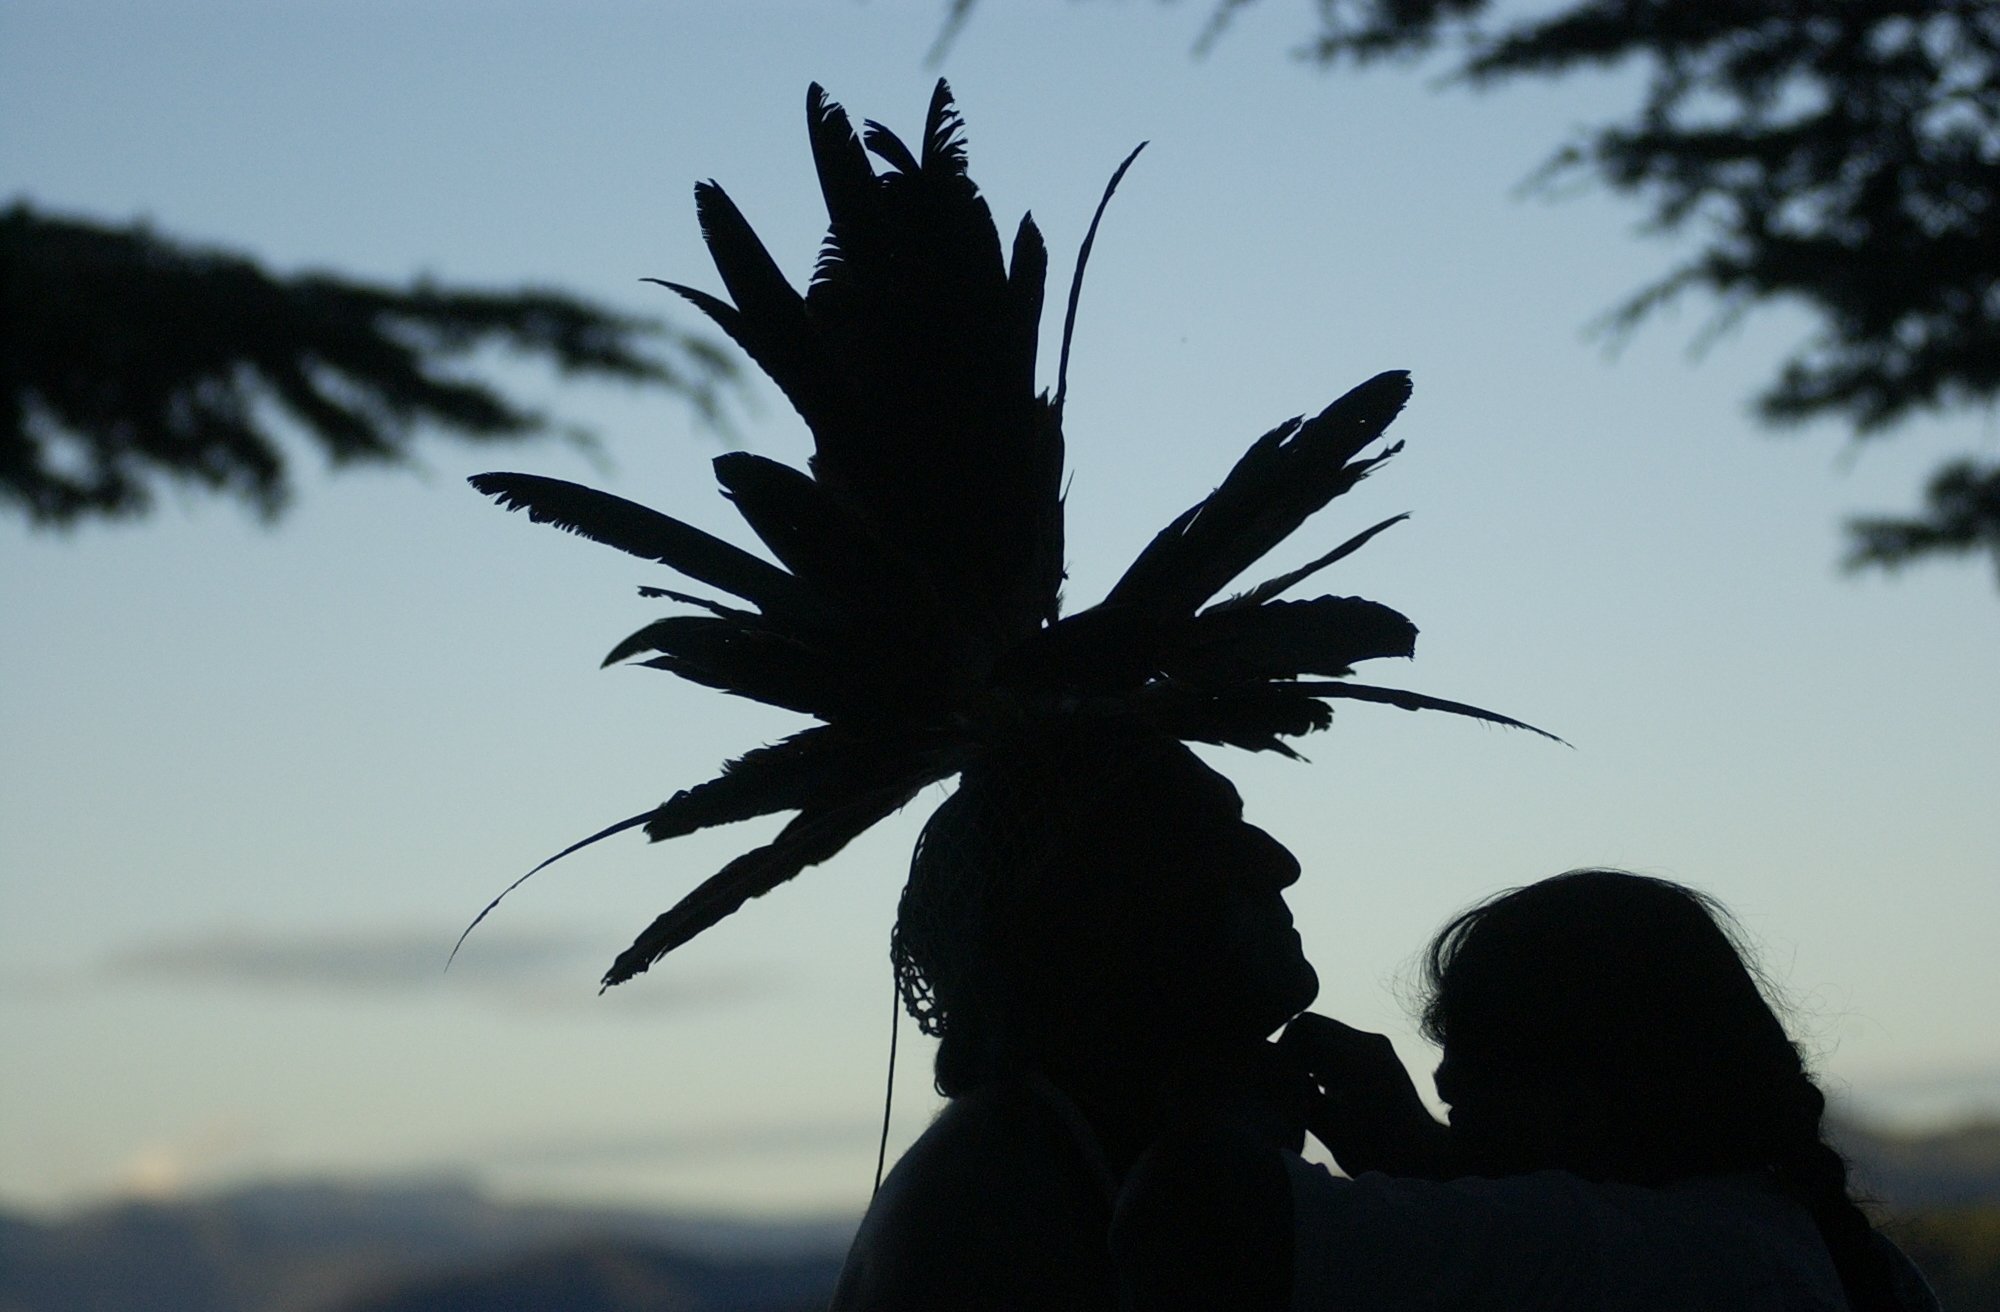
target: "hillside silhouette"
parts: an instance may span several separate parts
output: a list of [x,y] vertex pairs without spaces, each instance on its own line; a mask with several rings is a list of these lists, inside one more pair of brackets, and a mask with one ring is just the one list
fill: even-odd
[[853,1218],[750,1222],[625,1209],[499,1203],[457,1183],[407,1185],[308,1182],[263,1185],[175,1201],[118,1201],[51,1222],[0,1214],[0,1307],[12,1312],[380,1312],[409,1308],[532,1308],[574,1312],[645,1307],[655,1312],[700,1312],[723,1308],[779,1312],[824,1301],[852,1232]]
[[[0,1213],[0,1309],[12,1312],[413,1312],[711,1312],[789,1312],[825,1304],[856,1218],[753,1221],[615,1208],[495,1202],[464,1183],[375,1184],[296,1182],[259,1185],[178,1200],[112,1202],[52,1221]],[[2000,1312],[2000,1117],[1921,1134],[1900,1134],[1848,1124],[1838,1136],[1865,1187],[1890,1219],[1888,1230],[1930,1276],[1946,1306],[1957,1312]]]

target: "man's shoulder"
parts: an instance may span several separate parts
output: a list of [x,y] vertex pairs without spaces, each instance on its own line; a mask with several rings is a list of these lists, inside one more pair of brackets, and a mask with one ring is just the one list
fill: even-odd
[[1083,1151],[1075,1141],[1076,1131],[1052,1102],[1061,1096],[1022,1079],[989,1084],[951,1100],[898,1163],[899,1172],[906,1167],[932,1178],[940,1171],[1016,1172],[1044,1184],[1088,1178],[1078,1170]]
[[1060,1121],[1027,1087],[992,1085],[953,1100],[901,1158],[867,1211],[849,1256],[834,1304],[835,1309],[1066,1307],[1101,1306],[1109,1270],[1105,1244],[1110,1208]]
[[1096,1182],[1072,1128],[1027,1086],[1011,1083],[988,1086],[951,1101],[898,1162],[870,1210],[870,1219],[897,1226],[914,1226],[927,1236],[951,1229],[1075,1229],[1080,1223],[1108,1223],[1110,1201]]

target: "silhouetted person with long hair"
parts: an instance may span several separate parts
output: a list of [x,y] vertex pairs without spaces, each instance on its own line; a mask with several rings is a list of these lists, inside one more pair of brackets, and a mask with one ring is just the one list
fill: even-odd
[[1844,1161],[1823,1137],[1824,1098],[1710,898],[1664,879],[1586,869],[1503,894],[1454,918],[1427,953],[1423,1031],[1444,1050],[1435,1083],[1451,1110],[1448,1130],[1429,1118],[1386,1040],[1319,1017],[1301,1017],[1285,1037],[1322,1089],[1308,1122],[1354,1179],[1341,1180],[1218,1120],[1165,1140],[1136,1171],[1122,1204],[1117,1244],[1134,1307],[1453,1308],[1565,1309],[1672,1308],[1903,1310],[1936,1306],[1920,1277],[1853,1202]]

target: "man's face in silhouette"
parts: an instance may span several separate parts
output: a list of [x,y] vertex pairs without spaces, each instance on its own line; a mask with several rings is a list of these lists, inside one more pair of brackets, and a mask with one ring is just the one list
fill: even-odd
[[1157,1009],[1162,1020],[1195,1042],[1261,1039],[1310,1004],[1317,992],[1318,978],[1305,956],[1282,892],[1299,878],[1299,862],[1273,836],[1244,820],[1242,801],[1229,781],[1178,745],[1142,771],[1107,831],[1120,835],[1118,895],[1108,914],[1111,954],[1123,959],[1120,986],[1132,991],[1136,1005]]

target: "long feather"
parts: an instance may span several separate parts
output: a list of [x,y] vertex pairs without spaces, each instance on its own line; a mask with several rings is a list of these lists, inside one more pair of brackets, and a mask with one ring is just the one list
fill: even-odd
[[808,89],[808,124],[812,151],[830,223],[808,292],[809,300],[817,299],[825,289],[844,280],[850,259],[870,259],[874,254],[870,244],[878,231],[877,183],[865,151],[842,107],[831,101],[816,82]]
[[1345,681],[1335,682],[1301,681],[1293,685],[1318,697],[1360,700],[1393,706],[1407,710],[1434,710],[1480,720],[1512,728],[1523,729],[1567,746],[1567,742],[1556,735],[1516,719],[1466,704],[1399,689],[1391,689]]
[[1191,613],[1329,502],[1346,491],[1398,448],[1368,459],[1357,459],[1360,450],[1378,438],[1406,402],[1411,387],[1406,372],[1383,373],[1345,394],[1311,420],[1282,423],[1251,446],[1214,492],[1156,535],[1106,597],[1105,604],[1133,606],[1170,616]]
[[705,244],[731,298],[739,312],[764,324],[788,324],[801,338],[794,345],[802,348],[810,344],[804,298],[791,284],[726,191],[711,180],[695,187],[697,215]]
[[1302,736],[1328,727],[1333,713],[1324,703],[1290,682],[1245,685],[1218,691],[1204,691],[1168,682],[1151,686],[1136,700],[1155,731],[1183,739],[1258,751],[1270,751],[1294,759],[1302,759],[1283,739]]
[[717,777],[676,793],[649,816],[645,826],[648,839],[658,842],[710,827],[787,810],[800,810],[843,772],[850,762],[843,734],[827,726],[818,724],[728,762]]
[[1277,576],[1209,607],[1202,614],[1208,614],[1260,605],[1277,597],[1310,576],[1352,554],[1374,537],[1392,526],[1409,518],[1408,511],[1388,518],[1355,535],[1332,550],[1300,567]]
[[1012,247],[1007,276],[1008,299],[1011,305],[1010,349],[1006,356],[1022,373],[1009,381],[1009,387],[1030,395],[1036,391],[1035,373],[1048,258],[1046,243],[1032,216],[1024,214],[1017,228]]
[[865,148],[889,164],[894,171],[907,175],[919,172],[922,166],[906,145],[891,129],[875,120],[866,120],[861,138]]
[[[912,244],[937,266],[961,301],[960,312],[978,317],[987,311],[986,301],[999,293],[1006,276],[998,232],[989,209],[967,171],[964,125],[947,82],[938,80],[927,114],[920,166],[914,175],[903,169],[883,178],[885,201],[905,206],[905,212],[894,216]],[[977,322],[969,326],[975,331],[992,325]]]
[[[641,595],[675,600],[694,605],[706,611],[717,620],[726,622],[745,632],[761,634],[773,634],[772,626],[759,615],[729,607],[701,598],[665,589],[641,587]],[[663,620],[649,623],[613,647],[600,663],[600,668],[607,668],[636,655],[657,650],[653,643],[653,626]],[[671,619],[686,617],[665,617]]]
[[639,665],[664,670],[705,686],[828,720],[881,705],[883,686],[850,659],[771,632],[748,630],[729,622],[700,616],[681,616],[655,621],[621,645],[620,659],[650,651],[658,653]]
[[753,618],[750,614],[703,597],[674,590],[650,585],[640,585],[637,590],[639,596],[650,599],[667,599],[699,607],[719,617],[748,621]]
[[914,783],[826,799],[797,815],[772,842],[737,857],[652,922],[615,961],[602,980],[605,989],[635,977],[674,949],[739,909],[747,900],[761,895],[836,854],[857,835],[906,804],[921,785]]
[[[1058,620],[1065,565],[1062,481],[1065,454],[1060,412],[1046,392],[1031,402],[1013,449],[1020,475],[1020,501],[1009,513],[1026,550],[1019,577],[1019,595],[1001,602],[1002,613],[1022,618],[1014,623],[1026,629]],[[1024,215],[1016,232],[1008,271],[1007,296],[1012,315],[1011,339],[999,358],[1011,362],[1016,373],[1007,386],[1022,396],[1034,395],[1040,320],[1048,260],[1045,243],[1031,216]]]
[[507,885],[469,923],[455,942],[446,962],[447,970],[473,930],[491,914],[507,896],[545,868],[582,849],[614,835],[645,824],[653,815],[653,810],[624,819],[608,826],[585,838],[571,844],[555,854],[545,859]]
[[846,631],[863,642],[894,650],[937,640],[937,597],[927,575],[890,547],[837,496],[803,472],[753,453],[731,452],[713,461],[719,483],[753,530],[795,577],[826,596],[828,603],[844,617]]
[[1227,684],[1304,675],[1345,676],[1359,660],[1413,656],[1417,629],[1404,615],[1384,605],[1360,598],[1325,596],[1315,599],[1204,613],[1179,628],[1161,662],[1165,673],[1207,684]]
[[[836,358],[846,397],[839,422],[814,422],[813,476],[902,554],[968,638],[969,650],[997,650],[1051,617],[1060,580],[1060,432],[1034,397],[1034,374],[1045,251],[1031,222],[1017,231],[1011,272],[987,205],[966,173],[962,126],[947,83],[937,83],[918,151],[878,123],[868,123],[858,148],[844,113],[817,92],[810,102],[812,135],[831,227],[820,267],[805,302],[823,353]],[[888,168],[877,177],[857,152],[873,152]]]
[[642,277],[639,281],[665,288],[693,305],[719,327],[769,375],[772,371],[764,362],[763,345],[757,334],[755,326],[747,324],[737,308],[712,294],[690,286],[654,277]]
[[566,481],[528,474],[491,472],[470,477],[470,485],[510,510],[527,509],[531,522],[550,523],[565,530],[674,569],[760,606],[767,614],[800,611],[806,602],[796,579],[778,567],[694,527],[635,502]]
[[948,83],[941,77],[935,84],[926,117],[926,128],[923,146],[922,169],[927,172],[944,171],[964,175],[967,164],[963,133],[963,120],[957,109]]
[[807,424],[815,429],[850,422],[852,400],[839,373],[831,365],[827,345],[808,313],[804,296],[794,289],[727,193],[712,181],[695,187],[697,212],[706,244],[739,316],[737,337],[762,370],[776,382]]
[[1060,413],[1066,395],[1067,370],[1085,270],[1101,220],[1113,195],[1128,169],[1149,143],[1143,140],[1124,159],[1114,171],[1099,201],[1080,247],[1069,290],[1060,350],[1057,383],[1053,400],[1054,408]]
[[[720,632],[740,637],[747,641],[768,635],[768,631],[759,631],[732,617],[669,616],[648,623],[615,645],[601,661],[600,668],[607,668],[639,655],[650,655],[657,652],[678,652],[683,643],[700,640]],[[718,623],[727,625],[726,629],[717,630]]]
[[949,777],[963,760],[963,751],[911,737],[875,735],[863,737],[838,727],[820,725],[805,729],[779,742],[752,751],[726,765],[720,775],[696,787],[680,791],[654,811],[644,826],[649,840],[662,841],[716,825],[788,810],[802,810],[817,799],[875,784],[887,785],[908,780],[924,760],[930,762],[927,781]]

